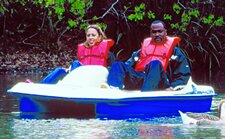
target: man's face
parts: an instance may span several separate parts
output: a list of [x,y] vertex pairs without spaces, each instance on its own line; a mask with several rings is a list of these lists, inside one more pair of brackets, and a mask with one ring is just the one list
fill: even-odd
[[162,23],[155,23],[157,24],[152,24],[151,27],[150,35],[152,38],[155,44],[159,44],[164,43],[166,39],[167,31],[164,27]]

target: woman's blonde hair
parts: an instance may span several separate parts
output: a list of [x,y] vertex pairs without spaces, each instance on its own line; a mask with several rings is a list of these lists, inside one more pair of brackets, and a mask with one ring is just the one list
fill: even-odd
[[[93,25],[90,25],[86,28],[85,33],[87,34],[88,29],[92,28],[96,30],[97,31],[99,35],[101,40],[100,41],[100,42],[105,39],[107,39],[106,35],[105,34],[102,30],[99,25],[95,24],[91,24]],[[84,43],[87,47],[88,44],[86,40]]]

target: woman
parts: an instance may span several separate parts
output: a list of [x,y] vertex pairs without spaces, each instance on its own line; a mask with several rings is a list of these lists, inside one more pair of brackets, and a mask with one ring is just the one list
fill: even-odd
[[51,73],[43,79],[40,83],[51,84],[55,84],[67,74],[78,67],[84,65],[101,65],[105,67],[111,66],[112,64],[115,60],[113,53],[109,52],[111,46],[113,46],[114,42],[113,40],[107,38],[105,34],[99,26],[95,24],[91,25],[89,25],[86,30],[86,40],[85,42],[78,45],[77,52],[77,58],[72,64],[69,69],[61,68],[57,68]]

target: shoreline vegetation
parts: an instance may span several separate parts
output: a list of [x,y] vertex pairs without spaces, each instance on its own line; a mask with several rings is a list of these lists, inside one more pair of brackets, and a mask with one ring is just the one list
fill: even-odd
[[46,73],[51,71],[57,67],[69,67],[75,58],[72,54],[72,51],[67,50],[69,51],[64,52],[54,53],[49,53],[42,51],[43,52],[25,51],[21,51],[2,53],[0,55],[0,59],[1,63],[0,68],[0,75],[9,74],[19,74]]
[[84,30],[87,25],[95,23],[100,25],[104,29],[107,36],[115,41],[115,45],[111,50],[116,56],[118,60],[125,61],[134,51],[138,50],[143,39],[149,36],[149,24],[154,20],[159,19],[165,21],[168,30],[168,34],[178,36],[182,39],[179,46],[188,57],[192,70],[193,79],[196,83],[209,84],[216,88],[225,88],[225,41],[224,36],[225,28],[224,13],[225,1],[200,1],[196,0],[184,1],[170,1],[166,0],[152,1],[127,1],[111,0],[103,1],[83,0],[79,1],[41,0],[28,1],[20,0],[16,1],[10,0],[2,0],[0,4],[0,74],[15,74],[38,73],[44,73],[49,72],[58,66],[63,67],[69,67],[75,58],[77,44],[83,42],[84,34]]

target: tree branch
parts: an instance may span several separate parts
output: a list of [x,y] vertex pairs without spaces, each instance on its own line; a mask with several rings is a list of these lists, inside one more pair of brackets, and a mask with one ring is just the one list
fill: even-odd
[[[112,5],[102,16],[96,18],[99,19],[103,19],[112,9],[115,10],[114,7],[119,1],[120,0],[116,0]],[[83,22],[86,22],[94,20],[92,19],[85,19],[87,20],[83,20]]]
[[45,10],[44,14],[41,25],[37,32],[34,34],[26,38],[21,42],[17,42],[19,45],[21,43],[32,46],[39,46],[41,45],[25,42],[29,39],[30,39],[39,34],[40,31],[44,26],[46,16],[46,12]]

